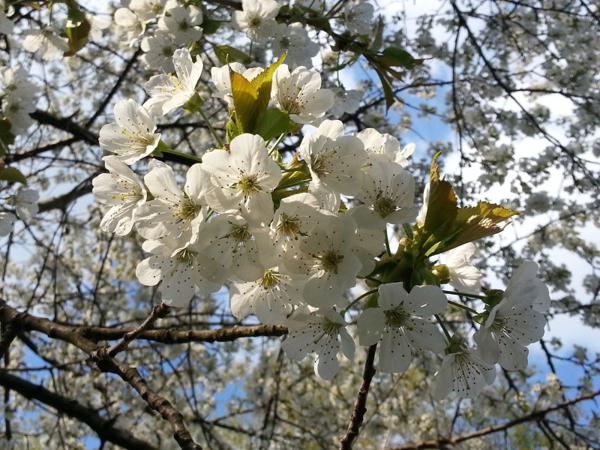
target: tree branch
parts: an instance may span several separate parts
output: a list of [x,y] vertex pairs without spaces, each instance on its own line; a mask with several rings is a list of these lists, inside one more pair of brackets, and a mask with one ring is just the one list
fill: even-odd
[[371,382],[376,371],[374,367],[374,361],[377,345],[376,344],[369,347],[363,371],[363,380],[356,399],[353,411],[348,428],[345,435],[341,440],[339,450],[351,450],[353,445],[353,441],[357,438],[366,412],[367,411],[366,404]]
[[28,381],[12,375],[0,369],[0,385],[17,392],[24,397],[30,400],[36,400],[54,408],[59,412],[87,424],[98,436],[102,440],[111,442],[126,449],[135,450],[157,450],[157,448],[147,442],[133,436],[129,431],[119,428],[114,425],[114,419],[106,419],[101,416],[92,408],[87,407],[79,403],[75,400],[68,398],[44,388],[43,386],[34,384]]
[[487,427],[477,431],[456,436],[434,440],[423,441],[418,443],[408,444],[391,449],[394,450],[416,450],[432,448],[443,448],[449,445],[454,445],[462,442],[507,430],[515,426],[528,422],[541,420],[548,414],[555,411],[567,408],[583,401],[591,400],[600,395],[600,389],[591,393],[583,395],[567,401],[539,410],[530,413],[500,425]]

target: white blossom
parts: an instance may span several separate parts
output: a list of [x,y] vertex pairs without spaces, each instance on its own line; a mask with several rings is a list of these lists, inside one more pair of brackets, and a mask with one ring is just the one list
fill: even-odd
[[304,66],[308,67],[312,66],[311,58],[317,55],[320,49],[319,44],[311,40],[303,25],[299,23],[288,25],[284,23],[276,23],[273,28],[272,33],[272,49],[274,55],[281,55],[287,51],[285,62],[292,67]]
[[546,286],[538,278],[530,279],[531,271],[538,267],[532,262],[525,262],[516,271],[501,301],[490,310],[484,323],[476,333],[474,337],[481,351],[482,358],[491,364],[499,362],[501,366],[507,370],[522,370],[527,367],[528,351],[527,345],[539,341],[544,334],[545,319],[542,308],[549,304],[549,296]]
[[199,56],[193,63],[189,50],[185,49],[180,49],[175,51],[173,58],[173,63],[175,70],[175,75],[170,74],[168,75],[163,74],[153,76],[144,86],[145,90],[149,93],[150,97],[143,105],[152,115],[156,116],[165,115],[179,107],[183,106],[196,93],[196,86],[200,78],[203,67],[202,61]]
[[433,394],[435,398],[442,399],[448,396],[451,392],[463,397],[473,398],[479,394],[481,390],[494,381],[496,373],[494,367],[483,360],[476,350],[470,349],[462,348],[455,352],[445,355],[441,366],[435,377]]
[[176,307],[186,307],[198,287],[202,295],[207,295],[218,290],[219,284],[209,282],[203,278],[201,273],[202,257],[194,253],[190,248],[178,247],[179,241],[172,238],[164,238],[160,240],[149,240],[144,242],[143,249],[152,255],[138,263],[136,270],[136,275],[141,284],[148,286],[154,286],[161,282],[159,288],[163,302]]
[[199,164],[195,164],[188,169],[183,190],[178,187],[172,168],[164,163],[156,166],[144,176],[144,181],[153,198],[142,206],[138,213],[137,229],[142,236],[148,239],[159,239],[165,236],[171,236],[179,240],[179,246],[183,247],[187,243],[195,241],[200,229],[200,224],[207,218],[206,193],[209,188],[208,177]]
[[445,349],[445,340],[436,325],[430,321],[431,316],[445,312],[447,305],[447,300],[441,289],[436,286],[415,286],[410,293],[406,292],[402,282],[381,284],[378,289],[378,307],[365,309],[357,321],[359,344],[369,346],[380,342],[378,368],[383,372],[399,373],[408,369],[413,356],[413,352],[417,353],[424,350],[428,350],[439,353]]
[[117,25],[119,32],[125,35],[126,42],[127,40],[130,46],[132,46],[136,43],[138,38],[144,33],[145,25],[134,12],[127,8],[120,8],[115,11],[114,18],[115,24]]
[[289,332],[282,344],[283,349],[290,358],[300,361],[309,353],[316,353],[314,368],[317,375],[326,380],[332,379],[336,375],[340,368],[337,355],[340,349],[344,356],[351,360],[354,356],[355,346],[354,342],[346,329],[346,324],[340,314],[331,309],[316,310],[312,312],[302,309],[294,313],[287,322]]
[[141,42],[140,48],[145,52],[141,59],[147,67],[156,70],[163,70],[166,72],[172,72],[174,68],[173,67],[172,58],[177,47],[174,37],[171,34],[164,31],[159,30],[151,36],[144,37]]
[[262,323],[269,324],[283,324],[288,315],[292,312],[292,306],[302,303],[302,280],[282,273],[276,267],[265,270],[262,276],[255,281],[234,283],[230,289],[230,308],[233,315],[240,320],[251,314],[255,314]]
[[202,273],[206,279],[216,282],[223,282],[231,277],[239,281],[255,281],[264,275],[265,269],[273,267],[275,254],[273,243],[269,238],[268,229],[254,226],[239,214],[221,214],[202,226],[198,234],[199,238],[191,245],[191,249],[202,255],[206,263]]
[[327,188],[343,194],[352,195],[360,189],[361,168],[366,160],[366,155],[361,141],[355,137],[343,135],[343,124],[339,121],[324,120],[317,130],[310,135],[305,136],[299,148],[299,152],[303,160],[307,163],[314,181],[316,180]]
[[101,230],[121,236],[129,234],[135,222],[137,208],[145,203],[147,195],[146,190],[142,182],[134,172],[116,156],[107,156],[103,158],[106,168],[110,172],[101,174],[94,178],[92,182],[94,194],[99,202],[109,207],[100,224]]
[[160,16],[164,11],[167,1],[168,0],[131,0],[129,4],[129,8],[135,13],[140,20],[144,23],[150,22]]
[[242,11],[234,11],[233,22],[239,29],[244,30],[249,38],[256,41],[261,42],[265,41],[270,35],[281,5],[276,0],[242,0]]
[[17,220],[15,215],[9,212],[0,212],[0,236],[5,236],[9,234],[12,230],[14,224]]
[[39,195],[36,190],[28,188],[21,188],[14,197],[13,201],[17,216],[25,222],[30,222],[37,213],[39,209],[38,205]]
[[303,291],[304,300],[309,304],[318,307],[331,307],[338,301],[346,291],[356,284],[356,276],[362,265],[353,251],[355,232],[355,222],[348,216],[322,215],[308,236],[302,238],[297,247],[298,252],[288,252],[285,256],[285,267],[293,273],[305,275],[308,279]]
[[380,133],[376,130],[372,128],[368,128],[359,132],[357,136],[363,143],[365,150],[370,153],[383,157],[385,161],[390,161],[398,164],[405,168],[408,164],[408,160],[414,152],[415,148],[415,144],[409,144],[402,149],[398,140],[390,134],[384,133]]
[[476,252],[476,246],[472,243],[468,243],[455,248],[441,254],[439,262],[447,267],[449,274],[449,283],[459,292],[475,294],[479,293],[481,289],[481,281],[482,275],[480,271],[470,263]]
[[414,222],[419,209],[414,205],[415,183],[414,179],[410,173],[397,164],[377,158],[369,158],[369,161],[363,169],[361,183],[361,188],[355,196],[373,211],[374,218],[380,227],[385,227],[384,223],[399,224]]
[[22,43],[24,49],[32,53],[37,53],[43,60],[52,60],[60,58],[63,56],[64,52],[68,50],[68,44],[66,40],[58,36],[55,31],[49,28],[43,29],[30,29],[25,31]]
[[176,1],[170,0],[165,7],[165,11],[157,23],[160,30],[166,31],[173,35],[176,43],[186,45],[191,42],[195,42],[202,37],[202,30],[198,27],[202,24],[203,18],[202,10],[195,6],[191,5],[187,7],[181,5]]
[[302,124],[309,124],[324,116],[327,110],[333,106],[334,100],[334,94],[328,89],[321,89],[321,76],[317,71],[301,66],[296,68],[290,73],[288,66],[283,63],[275,72],[273,76],[272,96],[274,101],[282,110],[288,113],[293,121]]
[[275,161],[269,157],[264,140],[259,135],[241,134],[233,139],[229,145],[229,150],[214,150],[203,155],[202,168],[211,175],[215,188],[210,191],[207,197],[208,204],[218,212],[223,212],[233,209],[239,209],[257,221],[271,220],[273,213],[273,202],[271,198],[271,193],[277,186],[282,176],[280,168]]
[[372,30],[371,23],[373,19],[374,9],[373,5],[366,1],[359,0],[348,3],[344,11],[344,19],[343,23],[350,32],[361,35],[365,35],[370,34]]
[[130,165],[151,154],[156,148],[160,141],[160,133],[155,133],[156,125],[153,119],[144,108],[131,99],[126,99],[118,102],[114,108],[115,123],[105,125],[100,129],[99,140],[100,146],[105,150],[109,152],[114,153],[126,164]]

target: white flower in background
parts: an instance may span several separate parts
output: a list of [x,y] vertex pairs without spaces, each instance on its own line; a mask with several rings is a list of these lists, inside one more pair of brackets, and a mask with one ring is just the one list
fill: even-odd
[[35,103],[28,102],[27,100],[21,101],[15,96],[7,96],[7,97],[2,106],[2,112],[4,116],[11,124],[11,133],[15,135],[23,133],[32,125],[33,121],[30,115],[31,112],[35,111]]
[[276,0],[242,0],[242,11],[234,11],[233,24],[242,30],[244,30],[249,38],[256,41],[261,42],[265,40],[271,35],[272,29],[275,23],[275,19],[281,6]]
[[458,351],[445,355],[440,369],[435,376],[433,394],[436,399],[440,400],[446,397],[452,392],[462,397],[472,398],[478,395],[482,389],[494,382],[496,374],[494,366],[489,364],[484,361],[476,350],[463,348]]
[[25,222],[30,222],[39,210],[37,202],[39,201],[39,195],[37,191],[29,188],[21,188],[13,198],[13,203],[18,217]]
[[[0,34],[11,35],[14,25],[14,24],[10,19],[9,20],[5,11],[6,6],[4,0],[0,0]],[[12,14],[12,8],[10,8],[8,14]]]
[[170,236],[180,241],[179,246],[182,247],[187,243],[195,240],[199,232],[200,224],[205,220],[207,213],[205,198],[206,192],[209,188],[208,175],[204,173],[199,163],[195,164],[188,169],[186,176],[186,182],[182,191],[178,186],[172,168],[165,164],[157,164],[144,178],[145,183],[153,198],[142,206],[138,212],[137,230],[145,239],[159,239],[165,236]]
[[380,133],[376,130],[372,128],[368,128],[359,132],[357,136],[363,143],[366,151],[375,155],[379,155],[387,161],[392,161],[404,167],[408,166],[408,160],[414,152],[415,148],[415,144],[409,144],[403,148],[401,148],[399,141],[391,135],[386,133]]
[[277,187],[282,175],[281,170],[275,161],[269,157],[265,142],[259,135],[241,134],[230,142],[229,151],[221,150],[216,150],[206,153],[203,157],[202,167],[211,176],[216,188],[211,190],[207,197],[210,207],[219,212],[223,212],[233,209],[248,213],[248,217],[258,221],[270,221],[273,214],[273,202],[270,193]]
[[334,94],[328,89],[321,89],[321,75],[316,71],[302,66],[295,69],[290,73],[288,66],[283,63],[275,72],[273,76],[272,95],[273,100],[280,108],[288,113],[294,122],[302,124],[309,124],[324,116],[327,110],[333,106],[334,100]]
[[138,38],[144,33],[145,25],[134,12],[127,8],[120,8],[115,11],[114,20],[120,34],[125,34],[125,40],[129,42],[129,46],[133,46],[137,41]]
[[537,277],[538,265],[532,261],[524,261],[513,273],[504,294],[504,298],[516,299],[516,301],[521,301],[521,299],[528,299],[527,302],[531,302],[534,309],[542,313],[546,313],[550,307],[551,302],[548,287]]
[[415,181],[411,174],[399,165],[392,162],[378,159],[370,158],[370,162],[363,169],[363,175],[361,181],[361,188],[356,195],[356,198],[363,202],[373,213],[377,226],[384,228],[386,223],[397,224],[409,223],[414,221],[419,209],[414,205]]
[[346,329],[346,323],[339,313],[330,309],[319,310],[311,312],[303,309],[294,313],[287,321],[289,332],[282,344],[282,348],[290,358],[300,361],[309,353],[317,353],[314,365],[315,373],[323,379],[327,380],[331,379],[336,375],[340,368],[337,356],[340,350],[348,359],[352,360],[354,356],[355,346],[354,342]]
[[14,68],[8,67],[0,71],[0,85],[2,88],[3,102],[14,103],[34,103],[39,94],[40,90],[33,82],[29,81],[27,71],[24,70],[22,66],[19,65]]
[[439,255],[440,257],[439,263],[444,265],[448,268],[449,276],[449,283],[459,292],[475,294],[479,293],[481,289],[481,282],[482,274],[476,267],[471,264],[471,260],[476,252],[476,246],[472,243],[467,243]]
[[541,281],[531,275],[534,269],[537,271],[537,265],[532,262],[525,262],[516,270],[515,275],[511,280],[502,300],[490,310],[485,322],[479,330],[475,333],[474,337],[480,349],[482,358],[487,362],[492,364],[498,362],[505,370],[522,370],[526,368],[528,363],[528,350],[527,345],[539,341],[544,335],[546,305],[549,305],[550,299],[547,288]]
[[407,370],[412,360],[412,354],[425,350],[441,353],[445,347],[445,340],[436,325],[430,320],[431,316],[445,312],[447,305],[447,300],[441,289],[436,286],[416,286],[407,294],[402,282],[379,285],[378,307],[365,309],[357,321],[359,342],[362,346],[370,346],[380,342],[378,367],[381,372],[396,373],[403,372]]
[[160,16],[164,12],[167,0],[132,0],[129,4],[129,8],[136,14],[140,21],[144,23],[150,22]]
[[189,50],[185,49],[180,49],[175,51],[173,58],[173,64],[175,68],[176,75],[168,74],[154,75],[144,86],[150,97],[143,105],[152,115],[156,116],[165,115],[177,108],[183,106],[196,92],[195,88],[200,78],[203,67],[203,63],[199,56],[193,63]]
[[287,51],[285,62],[292,67],[304,66],[308,67],[312,66],[311,58],[317,55],[320,49],[320,45],[312,40],[310,38],[303,25],[299,23],[288,25],[284,23],[276,23],[273,28],[272,35],[272,50],[274,55],[281,55]]
[[93,191],[99,203],[103,204],[109,207],[100,224],[101,230],[121,236],[129,234],[135,222],[136,212],[139,206],[145,203],[147,195],[145,187],[139,177],[125,164],[116,156],[107,156],[103,158],[106,168],[110,172],[99,175],[92,180]]
[[275,252],[273,243],[270,239],[266,228],[260,227],[253,227],[242,215],[232,214],[221,214],[202,226],[197,240],[191,245],[191,249],[203,255],[206,267],[203,268],[203,275],[206,279],[216,282],[223,282],[232,277],[238,280],[252,282],[263,276],[266,268],[273,267],[275,262]]
[[280,272],[275,267],[264,271],[263,275],[255,281],[240,283],[234,283],[230,288],[230,308],[233,315],[239,320],[241,320],[252,313],[264,324],[283,324],[288,315],[292,312],[292,307],[302,303],[302,281]]
[[373,5],[365,1],[356,1],[347,4],[344,11],[344,19],[343,24],[350,32],[361,35],[367,35],[372,33],[372,29],[371,24],[373,20],[374,10]]
[[0,70],[0,95],[2,98],[0,114],[10,122],[11,126],[11,133],[15,135],[22,133],[27,130],[33,121],[29,114],[35,111],[39,89],[36,85],[28,80],[28,74],[20,65],[14,68],[8,67]]
[[162,70],[166,72],[172,72],[174,68],[172,62],[172,58],[177,47],[176,43],[172,35],[169,33],[159,30],[151,36],[148,36],[141,40],[141,49],[145,52],[142,58],[142,60],[146,66],[154,70]]
[[355,89],[347,90],[343,88],[336,88],[332,89],[335,97],[333,107],[328,111],[328,116],[336,118],[340,118],[345,113],[351,114],[356,112],[360,105],[364,94],[363,91]]
[[90,24],[89,41],[97,41],[102,37],[103,31],[107,29],[111,26],[112,22],[110,16],[102,15],[86,15],[87,18]]
[[160,141],[160,133],[155,133],[156,125],[154,121],[144,108],[131,99],[120,100],[115,106],[114,111],[115,123],[104,125],[101,129],[99,135],[99,143],[102,148],[107,151],[115,154],[126,164],[130,165],[151,154],[156,148]]
[[154,286],[161,282],[159,288],[163,302],[176,307],[186,307],[195,293],[197,287],[202,295],[207,295],[218,290],[221,285],[209,282],[202,277],[200,270],[203,258],[188,248],[178,248],[179,240],[168,237],[160,240],[149,240],[144,242],[142,248],[152,255],[138,263],[136,270],[136,275],[141,284],[148,286]]
[[43,60],[51,60],[58,59],[63,57],[64,52],[68,50],[68,45],[67,40],[58,36],[55,31],[49,28],[41,29],[32,29],[24,31],[24,38],[22,42],[22,45],[25,50],[29,52],[38,54]]
[[176,1],[170,0],[165,7],[164,15],[158,20],[158,29],[166,31],[173,35],[177,43],[185,45],[200,39],[202,35],[202,30],[198,27],[202,24],[203,18],[202,10],[195,6],[186,7],[180,4]]
[[0,236],[5,236],[9,234],[12,230],[13,226],[17,219],[15,215],[11,213],[7,212],[0,212]]
[[232,71],[240,74],[249,81],[253,79],[265,69],[260,67],[246,69],[244,65],[238,62],[233,62],[221,67],[215,67],[211,68],[211,79],[217,91],[214,95],[215,97],[224,99],[230,107],[233,107],[233,102],[231,84],[230,71]]
[[361,169],[366,159],[366,155],[361,141],[353,136],[343,136],[343,123],[339,121],[324,120],[315,132],[304,137],[299,149],[300,155],[309,167],[313,181],[317,181],[326,187],[340,193],[350,195],[354,194],[360,189]]
[[308,236],[304,237],[297,246],[298,252],[290,252],[286,254],[285,263],[286,268],[292,273],[305,275],[308,279],[303,291],[304,300],[312,306],[321,307],[330,307],[340,300],[345,292],[356,284],[356,276],[362,266],[359,260],[353,251],[353,241],[355,237],[355,222],[348,216],[322,215]]

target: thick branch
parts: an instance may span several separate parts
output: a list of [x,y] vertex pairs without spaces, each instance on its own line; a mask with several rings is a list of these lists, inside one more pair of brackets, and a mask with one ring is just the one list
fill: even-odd
[[101,416],[93,409],[85,406],[72,399],[70,399],[49,390],[40,385],[34,384],[28,381],[12,375],[0,370],[0,385],[17,392],[24,397],[31,400],[36,400],[54,408],[60,413],[76,419],[86,424],[104,441],[111,442],[126,449],[137,450],[156,450],[156,447],[144,441],[133,436],[129,431],[119,428],[114,425],[114,420],[106,419]]
[[392,450],[416,450],[432,448],[441,448],[488,435],[507,430],[515,426],[528,422],[542,420],[549,413],[559,410],[564,409],[583,401],[591,400],[600,395],[600,389],[591,393],[580,396],[575,398],[540,410],[534,411],[528,414],[500,425],[492,426],[473,432],[436,440],[430,440],[412,444],[408,444],[398,447],[396,447]]

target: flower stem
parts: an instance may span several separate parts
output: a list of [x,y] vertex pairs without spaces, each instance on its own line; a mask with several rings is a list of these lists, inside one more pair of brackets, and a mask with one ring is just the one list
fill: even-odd
[[478,311],[472,308],[457,302],[452,301],[448,300],[448,303],[453,306],[463,309],[470,312],[474,314],[478,314]]
[[486,297],[481,295],[467,293],[459,292],[455,291],[443,290],[444,293],[453,295],[470,297],[480,299],[486,299]]
[[197,109],[198,112],[207,125],[212,136],[217,143],[220,149],[224,147],[224,145],[222,141],[216,132],[209,120],[201,109]]

